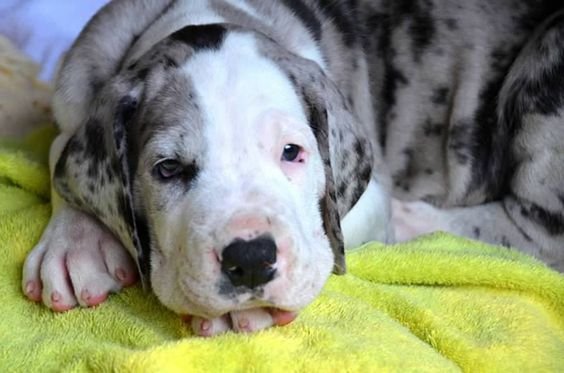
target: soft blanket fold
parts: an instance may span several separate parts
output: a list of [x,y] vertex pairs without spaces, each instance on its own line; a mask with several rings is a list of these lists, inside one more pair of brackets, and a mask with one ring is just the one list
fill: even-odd
[[48,172],[46,163],[48,146],[55,132],[48,126],[20,143],[0,141],[0,355],[0,371],[203,371],[324,371],[347,372],[390,371],[564,371],[564,277],[534,260],[515,252],[443,234],[436,234],[405,244],[393,246],[370,244],[348,253],[348,275],[330,279],[320,297],[291,324],[250,335],[229,334],[210,339],[194,337],[178,317],[161,306],[153,296],[135,287],[113,296],[97,309],[78,309],[62,314],[56,314],[25,299],[20,290],[21,268],[26,254],[39,238],[50,213]]

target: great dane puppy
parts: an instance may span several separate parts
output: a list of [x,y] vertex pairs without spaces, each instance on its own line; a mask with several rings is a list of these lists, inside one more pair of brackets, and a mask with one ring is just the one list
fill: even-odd
[[251,331],[291,321],[319,292],[333,268],[336,273],[345,272],[344,246],[355,246],[372,239],[388,240],[389,209],[384,185],[372,171],[382,157],[373,157],[370,139],[375,137],[366,60],[357,36],[344,33],[335,16],[353,26],[352,11],[339,3],[322,7],[312,1],[122,0],[111,2],[90,21],[66,57],[57,81],[53,108],[61,133],[52,146],[50,160],[53,183],[53,216],[43,236],[24,264],[23,288],[28,297],[58,311],[101,303],[109,293],[133,282],[137,271],[165,306],[182,315],[190,315],[195,333],[208,336],[228,330]]
[[[53,216],[43,236],[25,263],[22,285],[27,296],[59,311],[101,303],[109,293],[133,282],[137,271],[163,304],[181,315],[192,315],[194,333],[210,336],[227,330],[250,331],[290,322],[319,292],[332,268],[337,274],[345,271],[343,249],[371,240],[391,241],[394,231],[400,241],[433,230],[443,230],[521,249],[542,259],[555,268],[564,268],[564,119],[564,14],[558,1],[417,0],[411,1],[216,0],[184,1],[117,0],[109,4],[88,25],[67,56],[58,79],[54,108],[61,133],[52,146],[50,164],[53,175]],[[390,200],[394,208],[393,229],[389,223]]]

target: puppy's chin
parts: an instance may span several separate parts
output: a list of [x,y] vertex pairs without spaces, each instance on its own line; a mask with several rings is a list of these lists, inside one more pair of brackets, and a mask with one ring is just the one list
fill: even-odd
[[266,287],[262,296],[254,296],[250,293],[243,293],[233,296],[220,294],[216,291],[203,295],[196,295],[194,291],[201,290],[184,286],[175,281],[167,281],[166,277],[153,273],[152,278],[153,291],[161,303],[179,315],[187,315],[200,317],[206,319],[211,319],[219,317],[234,311],[239,311],[259,308],[270,309],[280,312],[289,312],[298,313],[315,299],[323,287],[331,270],[327,270],[313,282],[301,287],[288,287],[287,282],[274,282]]

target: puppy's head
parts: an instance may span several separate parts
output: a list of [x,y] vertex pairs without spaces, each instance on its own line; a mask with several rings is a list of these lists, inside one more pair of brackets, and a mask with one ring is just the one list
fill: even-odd
[[[344,271],[343,241],[339,217],[344,212],[337,202],[332,164],[340,150],[330,138],[330,121],[342,127],[333,131],[335,137],[354,124],[354,120],[335,86],[315,63],[283,50],[275,42],[260,34],[227,25],[187,26],[161,41],[136,60],[123,62],[117,72],[97,87],[80,126],[63,153],[55,171],[55,186],[68,201],[92,213],[114,231],[138,261],[141,272],[148,279],[161,302],[176,312],[210,318],[235,310],[267,306],[288,310],[299,310],[313,300],[333,269],[340,274]],[[355,144],[364,144],[369,165],[369,147],[357,139]],[[65,98],[58,100],[59,107],[64,105]]]

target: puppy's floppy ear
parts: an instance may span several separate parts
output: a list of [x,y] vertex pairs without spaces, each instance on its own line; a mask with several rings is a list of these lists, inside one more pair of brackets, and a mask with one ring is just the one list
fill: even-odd
[[143,217],[135,213],[131,190],[132,185],[127,144],[128,124],[135,114],[139,92],[136,95],[131,84],[115,77],[123,67],[124,60],[138,39],[151,23],[169,10],[174,0],[156,1],[115,1],[109,3],[91,19],[66,55],[57,78],[53,107],[57,122],[66,133],[73,133],[55,166],[53,177],[54,186],[62,197],[72,205],[95,216],[117,235],[122,243],[137,262],[145,286],[149,281],[149,235]]
[[340,216],[337,201],[335,185],[331,160],[328,130],[328,117],[327,110],[320,105],[317,105],[311,101],[306,99],[309,111],[308,116],[308,121],[316,138],[319,151],[323,162],[325,178],[325,192],[319,203],[322,215],[324,229],[329,240],[334,256],[334,265],[333,272],[337,274],[344,274],[346,271],[346,267],[344,247],[344,241],[341,229],[340,220]]
[[263,45],[265,54],[277,63],[288,76],[303,104],[311,127],[317,141],[318,149],[324,165],[325,181],[325,192],[320,201],[320,205],[324,228],[334,254],[334,273],[342,274],[346,271],[343,236],[341,229],[341,219],[355,204],[366,189],[372,175],[373,155],[370,141],[365,133],[364,124],[360,122],[334,82],[326,75],[316,63],[284,51],[268,40]]
[[118,84],[110,84],[102,89],[83,125],[79,126],[76,133],[70,138],[57,163],[53,175],[53,183],[58,193],[71,205],[96,217],[119,238],[121,242],[136,261],[145,287],[148,283],[149,275],[149,253],[150,247],[148,227],[143,216],[135,211],[131,190],[133,173],[130,169],[135,162],[130,162],[127,143],[130,126],[135,116],[139,99],[133,90],[122,92],[126,85],[122,82]]

